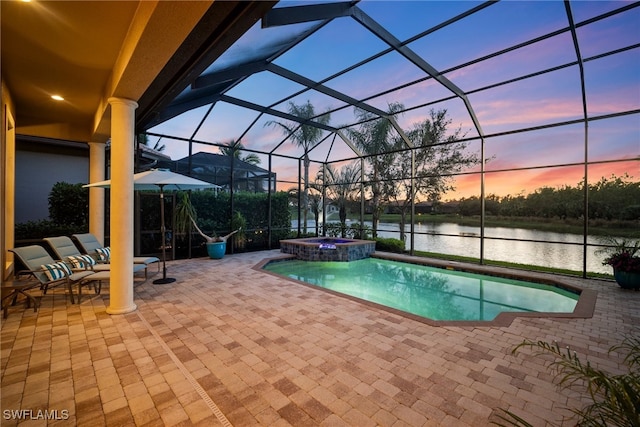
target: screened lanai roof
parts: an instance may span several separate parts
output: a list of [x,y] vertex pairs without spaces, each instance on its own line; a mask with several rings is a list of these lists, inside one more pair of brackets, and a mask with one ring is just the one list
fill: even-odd
[[[239,140],[248,151],[300,158],[303,154],[273,122],[313,124],[323,129],[322,141],[309,153],[315,162],[336,161],[358,157],[358,151],[346,135],[359,124],[354,107],[384,118],[391,103],[400,103],[404,108],[391,124],[399,136],[414,123],[429,116],[429,111],[446,109],[453,128],[460,128],[468,141],[496,138],[486,155],[508,154],[514,144],[533,146],[522,154],[524,167],[529,157],[569,139],[578,141],[553,161],[568,164],[584,161],[584,121],[597,123],[604,119],[615,119],[611,128],[594,125],[589,160],[638,159],[640,84],[640,3],[623,1],[570,1],[566,2],[512,1],[490,2],[454,1],[364,1],[356,2],[280,2],[202,73],[144,128],[183,147],[189,141],[212,145]],[[331,120],[325,125],[290,115],[290,103],[300,105],[310,102],[318,115],[330,112]],[[624,145],[614,154],[607,138],[597,138],[600,132]],[[175,157],[183,157],[185,148]]]

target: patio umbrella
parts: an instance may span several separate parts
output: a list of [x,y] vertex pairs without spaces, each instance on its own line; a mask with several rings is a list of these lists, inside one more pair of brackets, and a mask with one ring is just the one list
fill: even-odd
[[[196,179],[164,169],[151,169],[151,170],[133,174],[134,190],[160,190],[161,210],[162,259],[163,265],[163,277],[152,282],[155,284],[165,284],[174,282],[176,278],[168,278],[166,275],[166,260],[165,237],[164,190],[185,190],[211,188],[221,188],[214,184]],[[82,187],[90,187],[109,188],[111,185],[111,180],[107,180],[85,185]]]

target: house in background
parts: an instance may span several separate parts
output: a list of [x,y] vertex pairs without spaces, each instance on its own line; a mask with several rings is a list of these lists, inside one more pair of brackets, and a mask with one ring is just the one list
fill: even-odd
[[138,144],[136,149],[135,166],[135,171],[140,172],[155,168],[160,168],[168,162],[171,162],[171,157],[160,151],[143,144]]
[[252,164],[231,156],[204,152],[197,152],[190,157],[186,157],[166,164],[166,167],[176,172],[218,185],[230,191],[231,176],[233,172],[234,191],[247,191],[257,193],[263,193],[269,191],[269,182],[271,182],[271,191],[275,191],[276,174]]
[[[59,140],[34,136],[18,135],[16,139],[15,168],[16,183],[15,204],[15,224],[33,221],[45,220],[49,218],[48,198],[52,188],[56,183],[61,182],[72,184],[87,184],[89,180],[89,146],[71,141]],[[146,170],[171,161],[170,157],[158,151],[141,144],[131,156],[135,156],[136,171]],[[110,146],[107,142],[106,151],[106,170],[109,170]]]
[[[16,173],[15,220],[16,224],[32,221],[45,220],[49,218],[48,198],[54,184],[61,182],[72,184],[87,184],[89,171],[89,146],[67,141],[20,135],[16,141]],[[135,172],[158,168],[166,168],[176,172],[219,185],[228,191],[230,187],[231,170],[233,166],[234,191],[247,191],[257,193],[268,192],[270,176],[272,191],[275,191],[276,174],[260,167],[236,158],[231,163],[231,157],[214,153],[200,152],[191,156],[191,171],[189,171],[189,157],[173,161],[170,156],[140,143],[132,156],[135,156]],[[110,144],[106,145],[106,171],[109,178]]]

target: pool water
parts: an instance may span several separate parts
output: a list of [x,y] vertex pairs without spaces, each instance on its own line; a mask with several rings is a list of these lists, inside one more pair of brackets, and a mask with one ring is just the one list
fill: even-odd
[[268,263],[264,268],[270,272],[419,316],[438,321],[492,321],[502,312],[533,312],[572,313],[580,295],[555,286],[452,270],[374,258],[348,262],[314,262],[291,260]]

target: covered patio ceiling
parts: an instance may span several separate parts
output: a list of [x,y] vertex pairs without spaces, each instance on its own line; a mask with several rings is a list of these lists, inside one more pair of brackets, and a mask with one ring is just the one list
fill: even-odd
[[[273,5],[275,1],[143,1],[137,0],[115,1],[30,1],[9,0],[0,2],[3,92],[7,88],[16,110],[16,134],[83,143],[90,141],[103,142],[110,137],[110,112],[107,99],[113,97],[132,99],[138,102],[137,118],[144,119],[178,94],[216,58],[220,55]],[[61,95],[65,100],[53,101],[51,95]]]
[[[446,110],[453,128],[460,128],[468,141],[563,126],[580,125],[600,119],[638,115],[640,108],[638,70],[640,66],[640,2],[403,2],[353,1],[320,3],[280,2],[163,108],[138,120],[140,127],[170,143],[168,148],[186,153],[187,142],[214,145],[240,141],[249,152],[299,158],[305,153],[271,123],[276,122],[316,126],[324,132],[320,143],[311,150],[312,161],[323,162],[357,158],[361,153],[348,137],[348,129],[356,129],[364,120],[353,113],[356,108],[367,113],[366,120],[389,119],[397,136],[409,142],[402,134],[414,123],[428,117],[430,110]],[[311,119],[292,115],[290,104],[303,105],[309,101],[317,115]],[[387,112],[390,104],[401,103],[401,112],[392,118]],[[326,125],[315,119],[324,114],[332,115]]]

